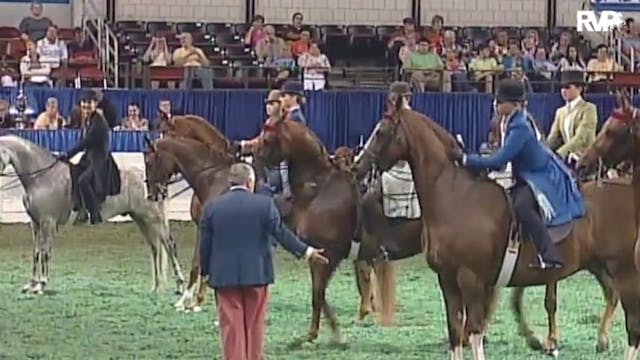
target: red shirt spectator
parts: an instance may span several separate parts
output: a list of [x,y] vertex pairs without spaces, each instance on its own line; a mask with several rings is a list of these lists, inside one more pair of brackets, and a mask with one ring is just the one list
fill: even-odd
[[296,57],[308,52],[309,49],[310,33],[309,31],[302,31],[300,35],[302,35],[300,39],[291,43],[291,51],[292,55]]

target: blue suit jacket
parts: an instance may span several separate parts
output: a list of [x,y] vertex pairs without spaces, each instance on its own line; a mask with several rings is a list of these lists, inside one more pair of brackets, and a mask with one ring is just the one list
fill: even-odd
[[283,223],[273,200],[266,196],[252,193],[243,188],[234,188],[206,204],[200,223],[200,263],[202,276],[209,276],[209,286],[214,287],[249,286],[262,286],[274,283],[274,275],[270,235],[274,237],[284,248],[298,257],[304,256],[307,246],[294,235]]
[[287,114],[287,118],[294,121],[300,122],[306,125],[307,125],[307,122],[305,117],[300,107],[297,107],[291,111]]
[[502,169],[507,163],[511,162],[513,175],[517,181],[524,182],[530,186],[543,213],[548,226],[554,226],[561,225],[584,215],[586,211],[581,194],[569,171],[561,160],[543,143],[537,139],[535,132],[524,111],[520,110],[509,116],[505,134],[504,144],[496,152],[489,156],[471,155],[466,156],[465,166],[474,168],[496,170]]

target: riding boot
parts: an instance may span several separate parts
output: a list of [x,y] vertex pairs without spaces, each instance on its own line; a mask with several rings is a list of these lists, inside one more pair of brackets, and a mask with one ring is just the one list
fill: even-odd
[[92,225],[101,223],[103,220],[100,213],[98,203],[95,197],[92,189],[86,188],[82,188],[82,195],[84,202],[86,208],[89,214],[90,218],[90,222]]
[[526,231],[529,235],[537,250],[538,254],[536,258],[536,262],[529,267],[544,269],[562,268],[564,264],[552,241],[546,228],[543,223],[541,218],[538,215],[538,221],[529,222]]

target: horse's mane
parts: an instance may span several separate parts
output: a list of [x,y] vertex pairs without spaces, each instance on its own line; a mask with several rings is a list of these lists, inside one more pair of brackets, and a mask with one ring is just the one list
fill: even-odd
[[[416,117],[418,117],[417,121],[423,121],[430,128],[441,143],[446,149],[452,149],[459,148],[460,144],[456,141],[452,134],[445,129],[431,118],[423,114],[413,111],[412,114],[415,114]],[[400,111],[405,111],[404,109]]]
[[163,149],[167,145],[172,148],[178,147],[182,150],[187,150],[194,154],[202,160],[206,160],[210,158],[211,153],[209,147],[205,144],[197,140],[183,137],[181,138],[166,137],[157,140],[155,144],[159,149]]
[[226,138],[223,133],[212,124],[204,118],[200,116],[196,115],[184,115],[183,117],[188,120],[193,121],[204,127],[208,130],[212,132],[218,138],[226,140]]
[[12,134],[0,136],[0,145],[5,146],[10,148],[15,145],[25,148],[29,152],[35,155],[41,156],[49,158],[53,158],[53,154],[48,150],[29,140]]

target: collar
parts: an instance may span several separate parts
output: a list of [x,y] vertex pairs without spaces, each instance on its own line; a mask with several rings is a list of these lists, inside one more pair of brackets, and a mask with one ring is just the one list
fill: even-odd
[[235,190],[244,191],[250,191],[246,186],[242,185],[234,185],[229,188],[229,191],[237,191]]
[[299,110],[301,109],[300,105],[295,105],[293,106],[288,109],[287,110],[288,113],[290,113],[294,111]]
[[572,100],[566,103],[570,110],[571,110],[575,109],[578,104],[582,101],[582,98],[579,94],[579,96]]

